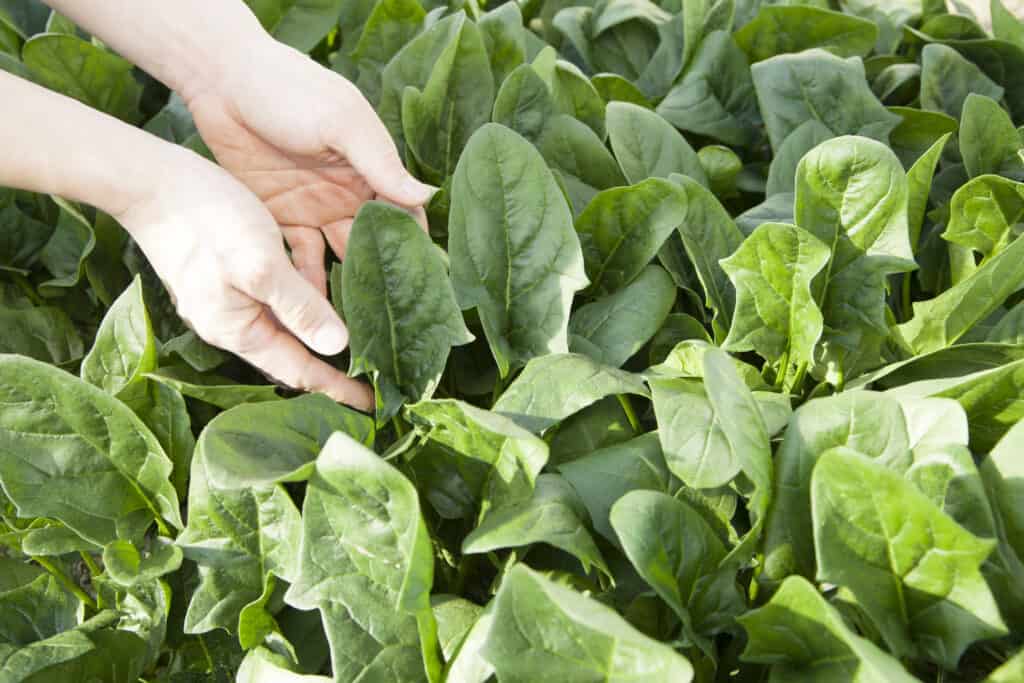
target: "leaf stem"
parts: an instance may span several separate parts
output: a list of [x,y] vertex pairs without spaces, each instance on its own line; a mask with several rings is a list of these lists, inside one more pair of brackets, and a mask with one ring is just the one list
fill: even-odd
[[80,599],[80,601],[92,609],[97,610],[97,603],[76,583],[61,569],[44,557],[38,556],[31,556],[31,559],[42,567],[49,573],[70,592]]
[[407,431],[401,420],[396,414],[391,420],[393,426],[395,430],[397,437],[400,439],[406,435]]
[[787,347],[780,358],[774,384],[775,388],[780,389],[783,387],[787,373],[789,364],[789,348]]
[[155,520],[157,527],[159,535],[169,538],[174,538],[174,537],[162,519],[159,514],[155,515]]
[[804,379],[807,371],[807,362],[800,364],[797,368],[791,387],[790,393],[796,390],[798,390]]
[[102,573],[99,567],[93,558],[86,551],[79,551],[80,556],[92,575],[96,576]]
[[22,291],[35,305],[42,306],[46,303],[31,285],[26,276],[20,273],[12,272],[10,274],[14,281]]
[[911,273],[905,273],[902,280],[901,297],[901,322],[908,322],[912,317],[911,286]]
[[618,394],[616,397],[624,411],[629,422],[635,433],[641,433],[641,427],[629,396],[622,394]]

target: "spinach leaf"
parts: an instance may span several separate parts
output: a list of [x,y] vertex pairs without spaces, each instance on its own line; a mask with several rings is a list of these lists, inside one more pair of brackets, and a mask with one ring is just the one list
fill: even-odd
[[[891,681],[895,683],[910,683],[916,680],[894,659],[869,640],[859,635],[845,623],[839,611],[825,599],[811,583],[798,575],[786,579],[767,604],[738,618],[748,635],[749,641],[742,656],[744,660],[772,665],[770,682],[793,681],[810,683],[824,676],[833,681]],[[787,623],[786,633],[780,633],[775,627],[779,623]]]
[[1003,634],[1006,629],[979,567],[993,549],[994,541],[980,539],[964,530],[897,473],[855,452],[835,448],[822,456],[815,466],[811,485],[818,578],[848,588],[867,613],[892,651],[898,655],[925,657],[952,669],[970,642]]
[[670,276],[658,266],[650,265],[645,268],[632,283],[615,293],[581,307],[575,311],[570,319],[570,347],[573,351],[573,338],[584,339],[599,351],[599,355],[594,359],[609,367],[619,367],[636,354],[662,327],[676,300],[676,287]]
[[262,24],[276,39],[304,52],[310,51],[325,36],[329,33],[341,13],[343,5],[342,0],[246,0]]
[[[440,665],[435,623],[428,599],[434,576],[429,537],[420,514],[418,496],[412,484],[373,452],[341,432],[330,438],[318,458],[304,498],[302,514],[302,540],[299,551],[298,574],[284,597],[288,603],[301,609],[319,608],[331,647],[335,678],[396,676],[404,681],[432,680],[439,675]],[[353,577],[351,581],[336,581],[337,575]]]
[[756,351],[767,360],[781,363],[778,371],[781,376],[789,375],[791,366],[799,373],[814,364],[814,350],[823,330],[823,319],[812,292],[812,281],[830,260],[829,247],[808,232],[797,227],[783,224],[762,224],[743,242],[737,252],[720,263],[736,287],[737,299],[733,322],[723,346],[732,351]]
[[575,491],[561,476],[553,474],[542,474],[537,479],[533,495],[529,500],[513,504],[503,504],[491,513],[463,539],[462,550],[465,554],[485,553],[499,548],[519,547],[537,543],[546,543],[572,554],[581,562],[585,573],[595,568],[611,576],[600,551],[586,528],[587,512]]
[[796,53],[813,48],[822,48],[841,57],[865,57],[874,47],[878,38],[878,27],[870,21],[854,16],[806,5],[789,5],[774,4],[762,6],[756,17],[735,34],[736,41],[753,63],[781,54]]
[[26,41],[22,53],[24,64],[39,83],[101,111],[130,123],[140,123],[139,105],[142,88],[132,74],[132,65],[126,60],[76,36],[45,32]]
[[[592,680],[596,677],[614,679],[641,676],[652,683],[669,681],[685,683],[692,680],[693,670],[688,662],[669,648],[643,635],[609,608],[568,588],[555,583],[522,565],[516,565],[508,573],[496,597],[492,623],[481,652],[503,681],[527,682],[555,674],[573,681]],[[610,660],[603,655],[613,649],[622,654]]]
[[[378,421],[386,421],[399,411],[402,404],[430,398],[440,379],[451,347],[468,343],[474,338],[465,326],[442,258],[422,229],[408,213],[383,203],[369,202],[362,207],[352,226],[342,273],[344,317],[351,330],[351,375],[368,374],[374,379]],[[404,274],[400,281],[394,274]]]
[[871,91],[866,81],[863,64],[858,58],[843,59],[820,49],[811,49],[797,54],[781,55],[756,63],[751,68],[754,86],[773,150],[779,150],[783,142],[798,126],[811,119],[818,120],[837,136],[855,134],[885,141],[899,122],[897,116],[887,111]]
[[657,110],[666,120],[682,130],[710,137],[727,144],[744,146],[753,142],[752,132],[759,119],[750,70],[745,56],[728,33],[724,31],[715,31],[704,38],[678,83],[659,104]]
[[526,140],[501,125],[485,124],[470,140],[455,172],[448,245],[455,293],[462,309],[477,308],[490,347],[503,377],[535,356],[567,350],[567,332],[570,303],[573,293],[586,285],[583,260],[568,206],[543,160]]
[[[57,518],[84,538],[101,545],[119,538],[138,540],[154,521],[165,530],[163,519],[173,527],[181,527],[177,497],[169,479],[173,465],[154,436],[128,408],[104,392],[46,363],[8,354],[0,358],[0,394],[3,408],[0,412],[0,479],[5,493],[21,515]],[[62,462],[74,463],[68,468]]]
[[703,185],[707,185],[707,178],[696,153],[685,139],[662,117],[646,108],[626,102],[612,102],[607,106],[607,127],[612,148],[626,178],[634,184],[651,177],[666,178],[677,173],[689,176]]

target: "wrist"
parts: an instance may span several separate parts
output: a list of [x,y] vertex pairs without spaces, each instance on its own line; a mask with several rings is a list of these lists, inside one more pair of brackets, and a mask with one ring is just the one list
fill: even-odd
[[265,63],[277,47],[285,47],[267,33],[253,17],[253,22],[241,30],[233,32],[227,40],[213,41],[181,50],[190,54],[177,60],[173,72],[165,82],[189,104],[200,97],[212,93],[223,95],[229,93],[241,77],[251,76],[253,69]]

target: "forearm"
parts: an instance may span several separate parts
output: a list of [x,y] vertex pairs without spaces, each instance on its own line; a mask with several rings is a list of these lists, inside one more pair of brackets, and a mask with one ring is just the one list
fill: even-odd
[[158,187],[163,175],[202,161],[198,156],[94,110],[76,101],[0,71],[0,99],[10,105],[0,109],[0,147],[4,152],[0,159],[0,185],[56,195],[95,206],[112,215],[120,215],[134,204],[144,200],[154,187]]
[[101,39],[122,55],[187,99],[200,89],[217,86],[226,72],[245,64],[252,66],[254,48],[271,39],[242,0],[43,0],[49,5]]

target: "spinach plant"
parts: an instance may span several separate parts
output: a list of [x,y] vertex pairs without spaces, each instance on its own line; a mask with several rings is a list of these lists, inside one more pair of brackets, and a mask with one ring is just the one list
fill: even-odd
[[[994,0],[991,29],[938,0],[521,0],[499,3],[470,0],[251,1],[269,32],[355,82],[377,109],[415,175],[442,188],[429,205],[429,237],[403,210],[371,201],[356,216],[344,263],[332,263],[331,298],[351,329],[351,348],[331,362],[374,385],[374,415],[278,387],[189,331],[139,249],[111,217],[58,198],[0,189],[0,682],[406,682],[663,681],[1008,682],[1024,678],[1024,127],[1024,23]],[[205,155],[184,103],[36,0],[0,0],[0,66]]]

